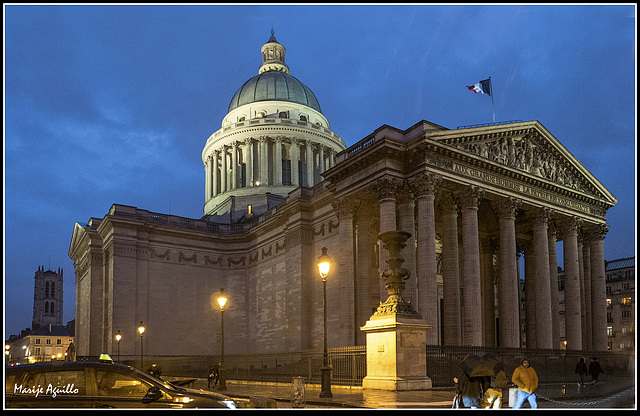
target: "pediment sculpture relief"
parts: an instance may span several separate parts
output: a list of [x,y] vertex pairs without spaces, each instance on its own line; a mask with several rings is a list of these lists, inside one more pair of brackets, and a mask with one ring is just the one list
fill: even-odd
[[546,151],[527,136],[521,137],[503,137],[490,141],[460,143],[454,146],[470,153],[510,167],[522,170],[534,175],[579,191],[587,191],[580,182],[578,174],[570,168],[566,167],[562,160],[553,153]]

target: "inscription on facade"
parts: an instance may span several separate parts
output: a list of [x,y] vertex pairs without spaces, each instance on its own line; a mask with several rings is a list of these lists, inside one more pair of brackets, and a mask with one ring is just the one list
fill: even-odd
[[452,168],[453,172],[477,179],[483,182],[515,191],[523,195],[528,195],[538,199],[544,200],[554,204],[564,206],[573,209],[581,211],[588,214],[599,214],[593,212],[592,207],[586,204],[567,198],[559,196],[549,192],[542,191],[532,187],[476,169],[463,165],[454,162]]

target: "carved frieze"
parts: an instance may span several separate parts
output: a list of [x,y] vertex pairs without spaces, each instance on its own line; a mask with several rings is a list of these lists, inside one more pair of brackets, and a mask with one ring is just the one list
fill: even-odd
[[528,134],[505,137],[493,137],[476,139],[452,144],[453,146],[469,153],[509,167],[521,170],[536,176],[581,192],[587,191],[588,187],[581,179],[581,174],[573,167],[569,165],[564,157],[544,147],[539,140],[533,138],[538,134],[534,132]]

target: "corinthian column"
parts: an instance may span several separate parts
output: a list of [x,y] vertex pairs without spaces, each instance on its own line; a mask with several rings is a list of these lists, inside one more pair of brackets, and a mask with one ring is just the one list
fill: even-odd
[[246,187],[250,187],[254,185],[253,170],[253,139],[248,137],[245,141],[247,151],[246,152]]
[[306,161],[307,183],[307,187],[311,188],[314,184],[314,165],[313,152],[312,143],[309,139],[306,142]]
[[578,231],[581,221],[577,216],[563,221],[562,225],[563,229],[563,238],[565,278],[565,288],[564,292],[565,302],[565,337],[567,344],[567,349],[574,350],[582,350],[582,345],[581,292],[580,287],[578,245]]
[[211,193],[212,171],[212,156],[210,155],[206,157],[205,168],[205,202],[209,200],[212,197]]
[[238,171],[238,142],[234,141],[231,146],[232,156],[231,180],[230,189],[237,189]]
[[226,146],[223,145],[221,149],[222,168],[221,169],[221,193],[227,192],[228,176],[227,159]]
[[215,150],[213,153],[213,171],[212,196],[215,196],[214,197],[218,195],[218,183],[219,169],[218,156],[220,152],[219,150]]
[[274,140],[274,160],[275,164],[274,171],[274,184],[278,186],[282,185],[282,137],[277,136]]
[[269,185],[269,172],[268,168],[269,168],[268,148],[269,138],[263,135],[260,139],[259,154],[260,152],[260,177],[259,181],[261,185]]
[[500,347],[513,348],[520,348],[519,312],[520,308],[519,301],[518,260],[515,229],[515,220],[516,210],[522,202],[514,197],[491,203],[499,220],[500,237],[499,248],[499,271],[498,282],[499,304],[499,336]]
[[439,175],[427,172],[412,179],[410,184],[417,199],[417,217],[418,225],[417,232],[418,248],[416,267],[417,271],[418,299],[417,311],[431,328],[427,332],[427,344],[434,345],[438,344],[438,308],[436,240],[435,217],[435,207],[434,203],[437,190],[441,183],[442,179]]
[[403,267],[408,270],[411,278],[408,280],[404,291],[405,299],[412,302],[415,306],[418,302],[417,293],[416,265],[415,234],[415,205],[413,195],[409,186],[405,185],[399,190],[398,195],[397,207],[398,211],[398,229],[407,232],[411,234],[406,241],[405,247],[401,251],[400,255],[404,260]]
[[340,249],[337,255],[338,259],[337,272],[338,275],[337,290],[338,303],[336,307],[336,315],[340,317],[341,324],[333,331],[335,335],[334,339],[339,339],[338,346],[354,346],[356,341],[355,312],[354,260],[354,254],[353,250],[354,244],[354,235],[353,230],[355,214],[357,210],[357,203],[347,199],[342,199],[334,202],[333,207],[339,219],[339,235]]
[[559,307],[558,284],[558,276],[557,253],[556,247],[557,239],[557,231],[555,223],[553,221],[548,224],[548,240],[549,264],[550,296],[550,300],[552,316],[552,324],[551,328],[553,349],[560,349],[560,322]]
[[552,322],[550,298],[549,256],[548,237],[548,221],[553,212],[546,208],[542,208],[533,213],[533,248],[535,260],[534,267],[535,304],[536,332],[536,348],[549,349],[555,348],[552,337]]
[[480,201],[485,191],[474,186],[471,186],[461,194],[462,211],[463,243],[463,314],[463,345],[469,345],[478,346],[482,345],[482,318],[480,264],[478,218],[477,214]]
[[[379,203],[380,220],[379,233],[381,234],[390,231],[397,231],[396,218],[396,203],[397,193],[402,184],[402,181],[386,174],[371,185],[371,189],[377,194]],[[383,272],[386,267],[386,262],[388,254],[387,250],[380,250],[379,259],[379,273]],[[382,299],[386,299],[387,293],[382,280],[379,288]]]
[[[380,208],[380,233],[397,230],[396,219],[396,203],[397,193],[402,183],[398,178],[387,175],[379,179],[370,186],[376,193],[378,197]],[[380,266],[384,268],[386,266]]]
[[442,238],[443,242],[442,253],[443,297],[443,314],[445,317],[443,324],[444,334],[444,345],[462,345],[462,338],[461,315],[460,310],[461,302],[459,268],[458,236],[457,221],[457,200],[451,195],[445,197],[441,203],[442,219]]
[[605,236],[610,228],[604,224],[598,224],[589,231],[590,247],[590,258],[591,264],[590,268],[591,276],[591,296],[592,328],[592,348],[597,351],[607,351],[607,345],[606,299],[605,266],[603,244]]
[[301,185],[299,182],[299,170],[300,152],[298,142],[296,139],[292,138],[291,141],[290,155],[291,159],[291,181],[292,185],[296,186],[296,187]]

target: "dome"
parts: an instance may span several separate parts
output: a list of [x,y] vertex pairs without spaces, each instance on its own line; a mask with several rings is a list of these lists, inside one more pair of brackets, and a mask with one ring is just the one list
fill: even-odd
[[258,75],[248,80],[234,95],[229,105],[228,111],[229,113],[239,107],[251,103],[265,101],[286,101],[307,106],[321,113],[320,106],[315,95],[307,86],[291,75],[288,67],[285,62],[286,49],[276,39],[272,28],[270,40],[261,48],[263,62]]
[[229,105],[228,112],[246,104],[255,102],[276,100],[279,101],[287,101],[307,106],[321,113],[320,106],[316,97],[311,89],[294,77],[284,72],[274,71],[267,71],[248,80],[234,95]]

